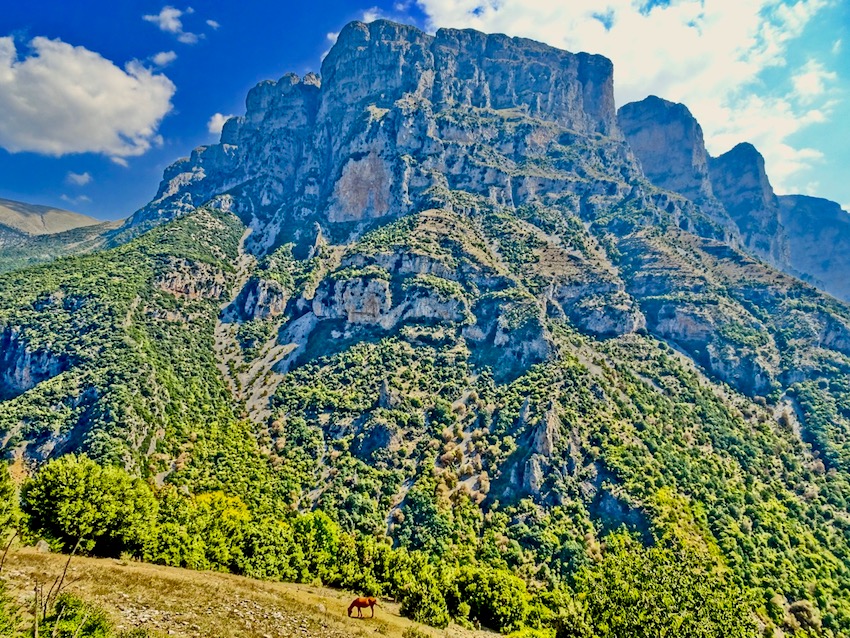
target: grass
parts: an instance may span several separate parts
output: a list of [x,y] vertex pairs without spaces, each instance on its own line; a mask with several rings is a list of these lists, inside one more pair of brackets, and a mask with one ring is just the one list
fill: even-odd
[[[66,591],[98,604],[106,611],[118,629],[146,628],[163,635],[197,638],[253,638],[383,636],[394,638],[415,635],[425,638],[481,638],[495,635],[488,632],[467,630],[453,625],[443,631],[421,625],[399,615],[399,604],[381,599],[373,620],[365,610],[365,619],[347,617],[347,606],[357,594],[311,585],[260,581],[219,572],[200,572],[130,561],[74,557],[69,568]],[[13,595],[23,604],[27,601],[36,582],[51,582],[60,573],[67,557],[60,554],[41,553],[31,548],[18,548],[10,552],[3,574]]]

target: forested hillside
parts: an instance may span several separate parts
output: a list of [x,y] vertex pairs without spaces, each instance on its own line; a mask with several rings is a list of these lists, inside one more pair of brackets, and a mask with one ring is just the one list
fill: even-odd
[[[617,128],[608,60],[498,36],[443,30],[435,36],[383,21],[348,26],[326,59],[323,76],[261,84],[248,96],[248,114],[227,123],[221,141],[168,168],[159,196],[112,238],[115,248],[0,275],[0,431],[4,454],[29,473],[20,500],[30,534],[98,555],[131,555],[168,565],[233,571],[261,578],[323,583],[396,598],[407,616],[442,628],[449,622],[550,636],[843,636],[850,626],[850,307],[747,253],[740,229],[719,202],[705,206],[649,182]],[[560,79],[549,84],[531,72],[539,63]],[[383,74],[389,59],[402,70],[395,85]],[[483,50],[480,75],[460,73]]]

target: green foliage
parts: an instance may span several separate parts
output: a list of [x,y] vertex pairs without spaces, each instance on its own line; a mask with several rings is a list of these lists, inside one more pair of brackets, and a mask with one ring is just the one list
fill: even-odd
[[245,534],[242,554],[238,563],[238,572],[253,578],[268,580],[299,581],[304,580],[304,556],[301,546],[296,543],[292,527],[287,523],[271,519],[252,520]]
[[148,487],[140,479],[134,479],[121,468],[100,466],[86,457],[70,454],[44,466],[22,489],[22,508],[33,530],[59,542],[68,550],[80,544],[82,548],[102,556],[118,556],[123,552],[139,552],[150,538],[156,514],[156,502]]
[[444,596],[438,583],[433,581],[418,581],[410,584],[403,593],[401,608],[402,614],[418,622],[441,628],[446,627],[450,621],[449,613]]
[[17,490],[11,478],[8,467],[4,462],[0,461],[0,539],[4,539],[8,530],[16,526],[18,517],[17,496]]
[[[658,546],[646,548],[627,535],[608,536],[604,559],[597,565],[585,568],[579,578],[579,599],[587,610],[582,616],[588,620],[597,634],[617,638],[648,638],[663,635],[667,632],[697,638],[754,638],[758,635],[750,604],[743,592],[728,580],[709,560],[692,550],[679,547],[669,548]],[[582,620],[576,624],[579,637],[585,631]],[[566,628],[559,631],[559,638],[570,635]]]
[[271,321],[263,319],[255,319],[245,322],[239,325],[236,336],[246,358],[251,359],[257,354],[259,347],[266,343],[274,334],[275,324]]
[[19,611],[15,606],[11,598],[8,594],[5,582],[0,579],[0,636],[14,636],[19,620]]
[[506,571],[497,569],[465,567],[453,578],[460,604],[466,603],[469,607],[467,618],[478,621],[485,626],[506,633],[521,629],[528,615],[529,597],[525,582]]
[[52,611],[44,620],[39,630],[42,634],[59,638],[112,638],[115,634],[111,623],[105,611],[101,608],[71,594],[61,593],[58,597]]

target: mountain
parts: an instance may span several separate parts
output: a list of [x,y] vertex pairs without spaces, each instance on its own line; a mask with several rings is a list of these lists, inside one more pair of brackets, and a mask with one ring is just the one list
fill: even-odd
[[59,233],[77,228],[96,225],[103,222],[91,217],[52,207],[36,205],[0,198],[0,226],[30,235],[42,235]]
[[654,96],[625,105],[618,112],[619,123],[646,176],[657,186],[683,195],[706,210],[722,210],[733,222],[744,250],[785,272],[803,279],[844,301],[850,301],[850,293],[847,286],[849,267],[843,248],[850,242],[850,215],[836,203],[800,195],[776,196],[766,173],[764,158],[753,145],[743,142],[716,158],[710,158],[705,148],[701,127],[685,105],[673,103]]
[[[607,533],[625,527],[647,544],[698,547],[729,582],[744,588],[764,630],[778,635],[844,635],[850,626],[850,306],[770,264],[813,247],[790,239],[798,210],[836,224],[840,213],[814,200],[774,198],[747,149],[713,161],[705,152],[701,130],[685,109],[658,102],[614,110],[612,64],[600,56],[564,52],[530,40],[442,28],[433,36],[403,25],[380,21],[345,26],[317,74],[260,83],[247,95],[246,115],[227,121],[219,144],[200,148],[167,169],[155,199],[109,236],[111,248],[0,276],[0,433],[7,454],[36,464],[73,450],[125,467],[157,486],[176,485],[195,493],[219,489],[240,497],[257,514],[273,520],[320,508],[346,532],[438,558],[444,564],[478,564],[520,575],[551,606],[606,554]],[[743,203],[756,190],[750,223]],[[824,269],[841,267],[837,255]]]
[[50,207],[30,204],[0,198],[0,273],[54,259],[61,256],[92,251],[104,245],[106,232],[114,231],[121,222],[105,222],[84,215]]

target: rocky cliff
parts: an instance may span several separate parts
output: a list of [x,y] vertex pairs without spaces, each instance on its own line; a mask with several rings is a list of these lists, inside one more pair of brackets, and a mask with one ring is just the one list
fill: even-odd
[[764,158],[751,144],[742,143],[717,158],[712,158],[709,164],[713,191],[737,225],[748,249],[754,254],[775,266],[793,274],[794,270],[789,258],[788,245],[788,235],[779,218],[779,204],[765,170]]
[[[844,216],[836,203],[796,195],[778,198],[774,192],[765,169],[765,160],[752,144],[742,143],[716,158],[710,157],[705,148],[701,127],[686,106],[651,96],[644,100],[624,105],[618,112],[618,122],[647,179],[658,187],[678,193],[696,204],[716,222],[731,229],[727,241],[790,275],[798,276],[843,300],[850,300],[850,296],[843,282],[850,278],[846,260],[839,256],[850,238]],[[831,256],[824,259],[824,251]]]
[[779,220],[786,231],[788,242],[788,259],[792,267],[808,281],[840,299],[850,300],[850,214],[834,202],[825,199],[799,195],[787,195],[778,197]]
[[716,205],[709,176],[708,157],[701,127],[685,105],[674,103],[652,95],[643,100],[627,104],[618,110],[618,122],[629,145],[636,155],[647,178],[659,187],[676,192],[699,204]]
[[379,20],[371,24],[353,23],[345,27],[323,63],[321,77],[285,75],[280,81],[259,83],[248,95],[245,115],[226,122],[219,144],[200,148],[168,168],[155,199],[131,218],[116,240],[187,212],[206,201],[234,211],[255,229],[246,249],[260,255],[287,241],[295,241],[297,254],[305,254],[315,240],[317,228],[336,240],[361,233],[378,219],[401,216],[445,201],[445,192],[460,189],[482,195],[494,202],[514,205],[571,198],[589,210],[599,206],[599,199],[646,198],[649,193],[633,184],[640,173],[621,142],[614,109],[612,64],[602,56],[569,53],[529,40],[442,28],[433,37],[412,27]]

